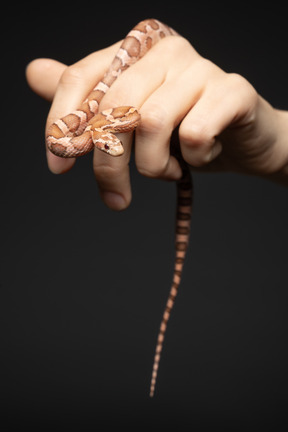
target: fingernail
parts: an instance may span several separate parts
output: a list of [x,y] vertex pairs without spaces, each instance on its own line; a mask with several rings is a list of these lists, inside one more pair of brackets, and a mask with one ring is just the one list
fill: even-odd
[[112,192],[106,192],[102,194],[102,197],[104,202],[110,209],[115,210],[122,210],[126,208],[127,206],[126,202],[122,195]]

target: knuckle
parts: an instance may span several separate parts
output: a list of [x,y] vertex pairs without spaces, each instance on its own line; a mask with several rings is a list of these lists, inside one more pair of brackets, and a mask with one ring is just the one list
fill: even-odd
[[196,74],[194,73],[200,74],[198,75],[202,77],[203,82],[205,82],[207,86],[211,79],[217,76],[221,73],[221,69],[217,66],[210,60],[206,58],[199,55],[197,56],[191,66],[191,73]]
[[138,133],[143,134],[157,134],[167,128],[167,113],[163,107],[157,106],[149,106],[149,109],[141,110],[141,122],[138,128]]
[[229,73],[228,76],[228,82],[230,82],[230,88],[228,93],[235,98],[235,106],[238,106],[238,112],[235,116],[235,119],[244,117],[250,122],[254,122],[256,113],[255,107],[259,101],[258,93],[249,81],[239,74],[235,73]]
[[227,77],[233,85],[237,87],[242,86],[244,87],[245,86],[248,84],[248,81],[241,75],[237,73],[231,72],[232,73],[227,73]]
[[245,97],[252,102],[256,100],[257,98],[257,93],[255,89],[249,81],[241,75],[237,73],[231,73],[227,74],[228,81],[230,81],[230,85],[240,94],[242,98]]
[[111,179],[113,181],[121,176],[122,170],[120,166],[114,166],[107,163],[101,163],[101,164],[93,162],[93,168],[94,174],[97,180],[98,181],[102,184],[111,183]]
[[190,42],[184,37],[180,35],[175,36],[177,37],[173,36],[163,39],[163,43],[167,44],[168,50],[169,54],[173,56],[176,52],[179,56],[179,52],[187,52],[184,50],[188,49],[190,50],[192,46]]
[[64,86],[68,85],[68,86],[72,85],[76,85],[83,80],[83,74],[80,67],[75,65],[71,65],[73,66],[68,66],[61,75],[59,83]]
[[214,141],[214,137],[209,130],[207,123],[205,121],[197,120],[199,121],[188,124],[184,122],[180,125],[179,132],[179,138],[181,143],[185,146],[192,148],[197,149],[205,147],[210,146],[213,141]]
[[198,66],[200,71],[201,69],[201,73],[204,75],[214,74],[219,68],[210,60],[204,57],[200,57],[198,60]]
[[209,160],[208,155],[210,151],[215,140],[214,136],[209,129],[207,123],[203,121],[199,121],[192,124],[185,124],[180,126],[179,135],[180,143],[182,150],[183,155],[185,160],[191,165],[195,167],[201,167],[207,164]]
[[137,163],[137,169],[140,174],[146,177],[151,178],[161,178],[164,174],[167,168],[167,164],[166,161],[160,161],[162,160],[157,161],[151,160],[150,162],[146,161],[146,163],[140,163],[142,162]]
[[194,148],[192,152],[191,149],[183,148],[182,147],[182,152],[184,160],[190,165],[196,167],[202,167],[206,165],[210,162],[211,157],[210,159],[211,147],[206,146],[208,147],[204,147]]
[[161,53],[161,58],[163,59],[168,58],[171,62],[171,57],[174,61],[176,55],[177,59],[181,56],[187,56],[188,53],[194,57],[198,57],[199,55],[188,39],[180,35],[169,36],[162,39],[159,43],[155,45],[155,53],[157,56],[160,51]]
[[124,72],[123,74],[119,76],[115,82],[112,84],[115,84],[108,89],[110,90],[106,92],[100,102],[100,111],[111,108],[119,107],[125,105],[132,105],[128,99],[127,95],[128,93],[127,85],[126,80],[123,79],[124,75]]

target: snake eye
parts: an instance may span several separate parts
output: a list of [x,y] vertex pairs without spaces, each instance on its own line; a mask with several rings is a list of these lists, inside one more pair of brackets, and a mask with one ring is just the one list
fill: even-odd
[[107,144],[105,144],[104,147],[106,150],[109,150],[110,146]]

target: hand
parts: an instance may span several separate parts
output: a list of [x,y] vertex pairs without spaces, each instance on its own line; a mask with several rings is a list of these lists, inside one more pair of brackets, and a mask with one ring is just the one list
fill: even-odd
[[[186,39],[174,36],[165,38],[159,42],[138,62],[125,71],[115,82],[101,101],[100,110],[121,105],[131,105],[137,107],[141,114],[141,123],[135,134],[135,162],[140,173],[150,177],[175,180],[181,177],[181,170],[177,161],[170,153],[170,141],[173,130],[179,125],[179,138],[181,151],[184,158],[192,167],[210,170],[229,170],[267,176],[282,177],[287,163],[287,113],[275,109],[259,95],[249,82],[239,75],[226,73],[210,61],[200,56]],[[29,64],[27,70],[27,80],[34,91],[44,98],[53,101],[47,121],[47,128],[54,121],[78,107],[90,91],[101,78],[111,62],[119,47],[120,42],[108,48],[97,52],[68,67],[61,63],[47,59],[38,59]],[[102,199],[111,208],[118,210],[126,208],[131,200],[129,165],[132,143],[131,134],[125,134],[122,139],[125,150],[124,156],[115,159],[110,156],[96,150],[94,156],[94,170]],[[74,160],[58,158],[48,151],[47,158],[49,167],[53,173],[63,173],[73,166]]]

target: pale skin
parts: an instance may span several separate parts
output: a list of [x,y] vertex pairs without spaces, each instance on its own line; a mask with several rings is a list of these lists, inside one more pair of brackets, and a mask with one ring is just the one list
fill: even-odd
[[[177,161],[170,153],[170,141],[173,130],[178,127],[179,143],[184,160],[195,169],[219,171],[231,171],[261,176],[288,185],[288,112],[275,109],[259,95],[253,86],[244,78],[237,74],[227,73],[198,53],[187,40],[179,36],[165,37],[159,42],[139,61],[124,72],[113,84],[100,103],[100,110],[123,105],[135,106],[141,114],[141,123],[136,130],[134,140],[135,160],[139,173],[149,177],[175,181],[181,177],[181,170]],[[27,66],[26,76],[30,87],[40,96],[52,102],[47,121],[47,128],[57,119],[78,108],[87,95],[102,77],[120,46],[120,42],[96,52],[69,67],[53,59],[36,59]],[[93,167],[101,197],[105,204],[113,210],[124,210],[132,201],[129,168],[132,146],[132,133],[121,135],[125,151],[121,157],[114,158],[98,150],[94,150]],[[47,151],[47,160],[50,170],[56,174],[64,173],[71,169],[75,163],[75,159],[62,159]]]

